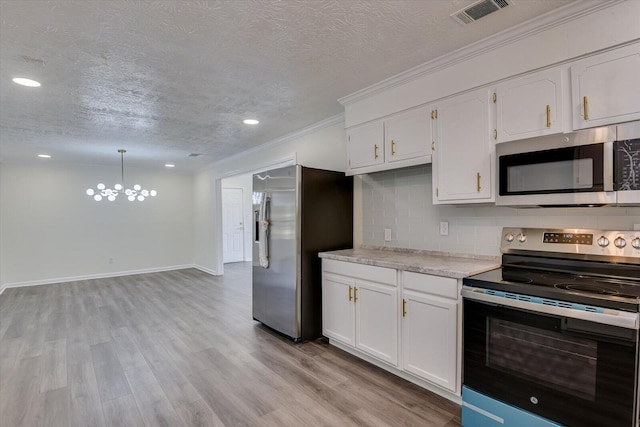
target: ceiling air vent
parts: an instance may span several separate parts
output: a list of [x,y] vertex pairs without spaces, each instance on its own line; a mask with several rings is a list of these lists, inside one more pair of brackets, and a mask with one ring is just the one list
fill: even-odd
[[190,153],[189,155],[188,153],[188,157],[198,157],[203,155],[199,153]]
[[452,18],[462,24],[469,24],[492,13],[504,8],[513,3],[512,0],[480,0],[450,15]]

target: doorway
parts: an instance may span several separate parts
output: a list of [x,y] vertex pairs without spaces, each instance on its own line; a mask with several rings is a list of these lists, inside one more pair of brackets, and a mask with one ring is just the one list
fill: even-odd
[[245,260],[244,236],[243,201],[243,188],[222,188],[222,212],[223,234],[223,263],[240,262]]

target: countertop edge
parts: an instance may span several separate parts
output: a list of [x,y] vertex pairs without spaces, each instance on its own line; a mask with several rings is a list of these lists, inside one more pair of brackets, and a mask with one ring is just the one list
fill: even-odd
[[377,259],[369,257],[366,258],[358,256],[343,255],[330,252],[322,252],[318,254],[320,258],[330,259],[347,262],[395,269],[400,270],[460,279],[497,268],[501,265],[498,260],[493,260],[466,258],[451,256],[444,256],[440,255],[436,257],[444,259],[449,261],[453,259],[462,262],[474,262],[481,263],[486,262],[486,265],[471,266],[471,269],[465,269],[463,270],[441,266],[417,265],[413,263],[406,263]]

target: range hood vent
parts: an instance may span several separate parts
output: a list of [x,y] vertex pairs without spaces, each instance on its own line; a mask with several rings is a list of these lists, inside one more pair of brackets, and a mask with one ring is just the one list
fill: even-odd
[[465,25],[477,21],[477,20],[506,7],[512,4],[512,0],[480,0],[452,14],[451,17],[458,22]]

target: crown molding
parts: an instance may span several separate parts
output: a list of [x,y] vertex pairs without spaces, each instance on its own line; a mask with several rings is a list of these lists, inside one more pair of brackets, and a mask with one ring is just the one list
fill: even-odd
[[212,163],[197,170],[199,172],[213,169],[229,161],[244,157],[253,153],[259,152],[302,137],[315,132],[321,129],[335,125],[345,121],[344,112],[320,121],[313,124],[280,137],[269,141],[241,152]]
[[579,0],[556,10],[552,11],[468,45],[400,73],[348,95],[338,99],[341,105],[345,106],[389,89],[396,87],[464,61],[539,33],[604,9],[625,1],[626,0],[610,0],[606,1],[592,0]]

